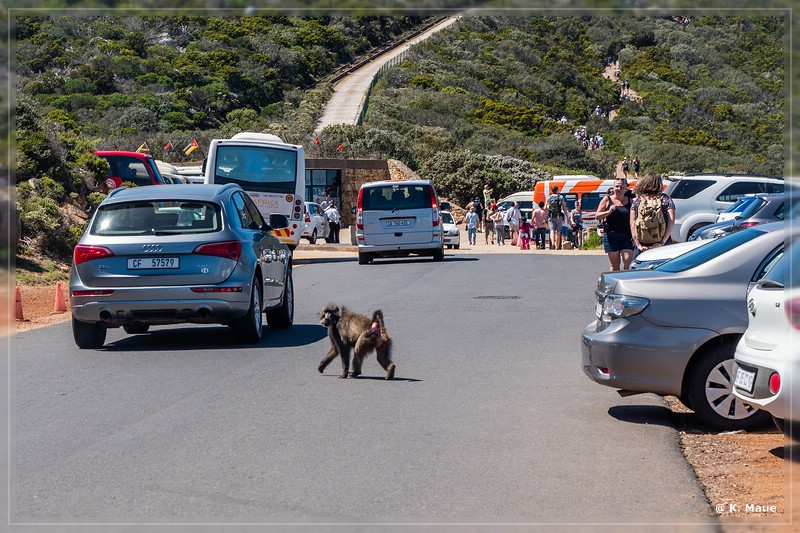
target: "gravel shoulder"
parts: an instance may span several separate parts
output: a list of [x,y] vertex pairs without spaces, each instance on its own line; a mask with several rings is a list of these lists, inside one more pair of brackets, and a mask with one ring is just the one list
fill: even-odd
[[[767,427],[757,432],[743,433],[713,433],[694,427],[692,414],[676,398],[668,397],[664,400],[674,413],[675,426],[684,455],[696,474],[713,509],[717,510],[723,531],[800,531],[800,444],[786,443],[784,437],[777,430]],[[70,312],[54,312],[58,289],[56,285],[19,286],[24,320],[16,320],[16,292],[10,281],[2,284],[0,296],[7,304],[0,307],[0,322],[6,335],[14,331],[18,333],[55,324],[72,319]],[[294,253],[296,267],[318,262],[351,258],[356,261],[357,248],[349,244],[331,245],[325,244],[313,245],[301,244]],[[507,244],[503,246],[482,244],[483,234],[478,234],[479,244],[475,246],[463,246],[458,250],[447,250],[445,255],[466,255],[489,253],[563,254],[578,255],[603,255],[603,251],[563,250],[558,251],[544,250],[522,251]],[[61,287],[62,295],[68,303],[68,283],[64,282]],[[462,234],[462,243],[468,242],[465,234]]]

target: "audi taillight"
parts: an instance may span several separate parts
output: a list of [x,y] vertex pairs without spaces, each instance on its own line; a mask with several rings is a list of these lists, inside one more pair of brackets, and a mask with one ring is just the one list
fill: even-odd
[[87,261],[109,257],[114,255],[111,250],[103,246],[85,245],[79,245],[74,248],[73,257],[74,264],[77,265]]
[[195,248],[192,253],[196,254],[222,257],[231,259],[237,261],[240,256],[242,246],[241,242],[237,240],[238,241],[229,241],[204,244]]

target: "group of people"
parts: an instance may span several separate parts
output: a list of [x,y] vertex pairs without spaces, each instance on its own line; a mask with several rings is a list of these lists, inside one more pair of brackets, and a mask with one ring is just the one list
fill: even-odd
[[[469,245],[477,245],[477,233],[484,232],[485,244],[505,245],[507,227],[512,246],[519,246],[521,250],[530,250],[531,239],[537,249],[546,249],[548,229],[550,234],[550,249],[562,249],[564,240],[571,240],[573,244],[579,245],[582,222],[580,202],[576,202],[573,211],[568,210],[564,196],[558,193],[558,186],[553,186],[547,202],[541,200],[532,212],[531,220],[527,220],[520,210],[519,202],[515,202],[509,210],[498,206],[495,199],[490,197],[493,192],[487,184],[484,190],[484,195],[489,195],[481,204],[481,198],[477,197],[466,206],[467,212],[465,219]],[[579,235],[574,239],[570,239],[570,235]]]
[[590,137],[587,133],[586,125],[579,128],[572,134],[576,140],[583,145],[584,148],[590,150],[604,150],[605,146],[605,140],[600,131]]
[[635,155],[629,163],[629,161],[627,156],[622,159],[621,165],[621,171],[623,175],[624,179],[628,179],[631,168],[632,166],[633,170],[634,176],[637,180],[639,175],[640,169],[640,162]]
[[671,235],[675,222],[675,205],[671,197],[663,193],[663,182],[661,176],[655,173],[649,173],[638,179],[632,191],[628,189],[627,179],[623,178],[617,179],[607,195],[601,200],[596,213],[597,220],[603,229],[603,240],[604,250],[608,255],[611,270],[629,269],[636,253],[671,243]]

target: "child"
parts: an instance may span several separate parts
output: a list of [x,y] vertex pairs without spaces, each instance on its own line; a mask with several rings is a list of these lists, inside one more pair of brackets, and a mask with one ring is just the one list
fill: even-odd
[[526,219],[523,215],[520,219],[519,228],[519,234],[520,250],[530,250],[530,237],[531,225]]

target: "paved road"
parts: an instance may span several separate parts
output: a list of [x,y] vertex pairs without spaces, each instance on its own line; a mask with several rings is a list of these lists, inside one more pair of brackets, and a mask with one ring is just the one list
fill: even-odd
[[[147,335],[127,336],[120,330],[111,330],[104,350],[75,350],[68,323],[17,335],[12,366],[12,520],[60,523],[202,521],[208,523],[475,523],[471,530],[483,531],[499,523],[665,523],[702,524],[712,513],[680,451],[670,411],[654,396],[623,398],[585,378],[580,370],[579,333],[592,318],[592,289],[607,260],[603,255],[449,254],[444,262],[382,260],[360,267],[352,256],[313,259],[295,268],[297,321],[291,331],[269,332],[257,347],[235,345],[225,327],[157,327]],[[384,382],[374,357],[365,363],[365,379],[339,381],[335,365],[322,376],[315,369],[328,344],[317,321],[318,308],[333,301],[367,313],[380,305],[395,343],[396,381]]]
[[460,17],[452,16],[399,47],[384,54],[347,76],[334,86],[334,94],[328,103],[318,124],[314,131],[320,132],[327,126],[337,124],[356,125],[361,108],[361,103],[375,75],[382,66],[391,60],[405,52],[413,45],[455,22]]

